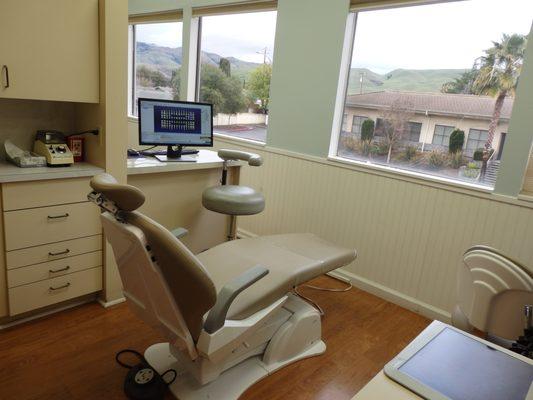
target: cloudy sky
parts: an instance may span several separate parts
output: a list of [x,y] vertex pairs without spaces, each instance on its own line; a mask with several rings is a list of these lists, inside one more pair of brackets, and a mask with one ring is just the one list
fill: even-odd
[[[503,33],[516,33],[527,34],[530,30],[533,17],[533,0],[470,0],[440,4],[361,12],[358,17],[352,62],[353,67],[365,67],[379,73],[385,73],[397,68],[422,69],[459,68],[470,68],[475,58],[479,57],[483,50],[491,46],[491,41],[499,39]],[[276,12],[255,13],[207,17],[203,18],[202,50],[216,53],[222,56],[231,56],[247,61],[262,62],[262,55],[256,53],[267,47],[271,58],[273,54],[276,20]],[[181,23],[138,26],[138,40],[170,47],[180,47],[182,40]],[[320,56],[320,49],[316,49],[316,55]]]
[[527,34],[531,28],[533,16],[533,0],[470,0],[448,3],[374,11],[362,12],[358,16],[352,61],[352,67],[365,67],[379,73],[385,73],[397,68],[413,69],[470,68],[477,57],[481,56],[483,50],[491,47],[492,41],[501,39],[502,33],[516,33]]

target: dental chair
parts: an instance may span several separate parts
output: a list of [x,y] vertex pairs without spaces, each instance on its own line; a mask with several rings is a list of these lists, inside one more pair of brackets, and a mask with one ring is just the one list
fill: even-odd
[[478,245],[472,247],[465,252],[462,264],[459,268],[457,282],[457,302],[452,314],[452,324],[456,327],[466,331],[472,331],[474,327],[487,334],[487,339],[504,346],[515,340],[523,334],[524,324],[524,307],[533,303],[533,281],[532,272],[523,265],[491,247]]
[[234,150],[222,149],[218,151],[218,156],[224,160],[221,182],[221,185],[210,187],[205,190],[202,195],[202,203],[205,208],[212,211],[230,216],[230,221],[228,233],[228,240],[234,240],[236,237],[236,216],[254,215],[263,211],[265,207],[265,201],[264,197],[261,193],[250,187],[239,185],[227,185],[227,169],[229,161],[246,161],[249,166],[260,167],[263,162],[262,158],[258,154]]
[[160,373],[170,368],[178,371],[177,378],[169,388],[178,399],[235,399],[254,383],[286,365],[305,358],[321,354],[327,349],[321,338],[321,317],[316,309],[291,292],[294,287],[318,276],[352,262],[356,256],[356,251],[331,244],[311,234],[284,234],[229,241],[196,255],[192,254],[171,232],[158,223],[136,211],[145,201],[143,193],[135,187],[118,183],[110,174],[99,174],[90,181],[94,191],[87,197],[102,208],[101,219],[105,235],[113,250],[123,285],[124,294],[130,307],[136,315],[164,336],[168,342],[152,345],[145,351],[145,358]]

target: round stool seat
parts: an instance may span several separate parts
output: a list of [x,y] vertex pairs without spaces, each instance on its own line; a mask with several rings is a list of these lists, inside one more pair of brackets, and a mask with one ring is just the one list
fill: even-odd
[[249,187],[234,185],[224,185],[207,188],[203,193],[202,202],[204,207],[212,211],[229,215],[250,215],[257,214],[264,210],[265,204],[264,196],[259,192]]

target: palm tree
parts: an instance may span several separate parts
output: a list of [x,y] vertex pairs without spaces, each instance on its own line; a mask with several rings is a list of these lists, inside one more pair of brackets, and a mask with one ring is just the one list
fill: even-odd
[[493,42],[493,46],[485,51],[485,55],[478,60],[476,76],[472,86],[474,94],[489,95],[497,98],[496,99],[489,127],[487,141],[485,145],[485,151],[488,155],[492,147],[495,131],[499,121],[504,101],[507,96],[514,96],[515,91],[522,66],[527,40],[526,36],[518,34],[503,34],[501,42]]

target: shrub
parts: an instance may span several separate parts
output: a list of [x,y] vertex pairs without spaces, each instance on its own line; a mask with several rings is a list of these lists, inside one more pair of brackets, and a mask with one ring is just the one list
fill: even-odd
[[364,141],[371,142],[373,138],[374,134],[374,129],[375,125],[373,120],[369,119],[363,121],[361,128],[361,140]]
[[428,165],[431,169],[435,169],[436,170],[440,169],[445,166],[447,161],[447,157],[445,153],[439,150],[436,149],[429,152],[426,157]]
[[457,169],[461,167],[464,163],[464,159],[462,151],[458,151],[456,152],[452,152],[449,156],[449,163],[451,167],[452,168]]
[[349,150],[355,151],[358,152],[361,150],[361,147],[358,139],[353,136],[343,136],[341,140],[343,145]]
[[410,145],[405,147],[404,151],[400,154],[400,159],[406,161],[411,161],[415,159],[418,155],[419,154],[418,147],[416,146],[410,146]]
[[389,147],[388,144],[383,142],[384,143],[379,143],[375,146],[377,146],[377,154],[381,156],[386,155],[387,155],[389,151]]
[[479,176],[480,172],[480,169],[475,162],[471,162],[466,165],[466,166],[463,172],[463,174],[466,178],[475,179]]
[[483,161],[483,156],[484,150],[483,148],[479,148],[475,150],[473,154],[473,160],[476,161]]
[[449,152],[453,154],[454,154],[462,150],[464,143],[465,136],[464,131],[457,129],[455,129],[451,134],[449,140]]

